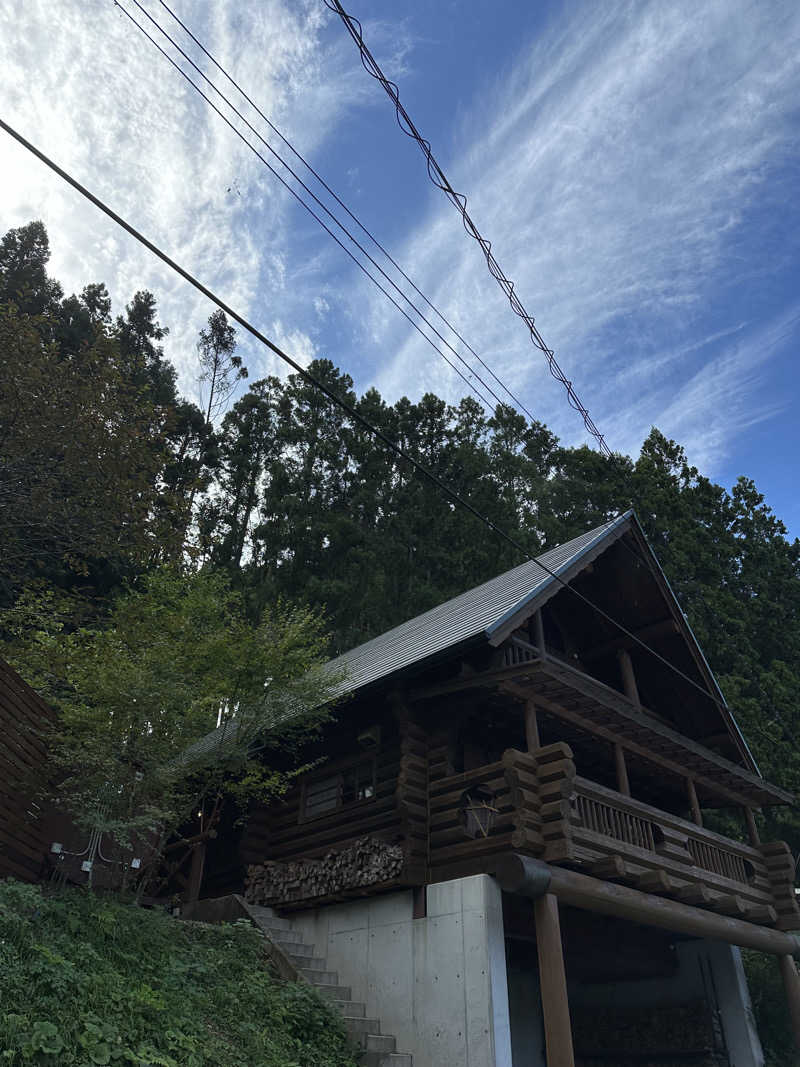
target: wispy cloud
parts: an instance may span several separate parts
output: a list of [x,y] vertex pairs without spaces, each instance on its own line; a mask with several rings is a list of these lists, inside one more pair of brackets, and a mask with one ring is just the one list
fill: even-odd
[[[0,0],[0,96],[7,119],[150,237],[246,315],[251,311],[261,321],[289,318],[279,332],[305,362],[315,347],[293,320],[294,295],[288,291],[297,269],[288,198],[258,161],[109,0],[30,0],[24,5]],[[361,100],[364,89],[338,45],[323,45],[324,7],[312,0],[266,0],[246,7],[234,2],[199,6],[176,0],[176,9],[243,86],[256,93],[261,108],[277,122],[287,121],[299,146],[307,152],[324,143],[340,114]],[[196,333],[214,308],[17,146],[4,139],[0,172],[0,226],[4,229],[41,216],[49,229],[53,254],[50,270],[69,288],[79,289],[90,280],[106,281],[118,311],[137,288],[150,287],[158,294],[161,320],[172,329],[165,348],[178,367],[185,389],[193,389]],[[244,341],[252,373],[274,368],[261,349]],[[153,0],[148,7],[175,34],[180,32]]]
[[[445,164],[456,188],[468,193],[471,212],[544,333],[613,447],[635,448],[653,422],[685,441],[702,441],[705,459],[719,458],[735,433],[756,416],[750,401],[762,381],[764,352],[778,351],[778,342],[746,344],[735,333],[752,311],[740,296],[771,264],[758,250],[760,219],[786,205],[773,201],[772,182],[790,158],[800,81],[800,10],[792,3],[764,5],[725,0],[698,5],[681,0],[615,5],[585,4],[549,27],[463,120],[461,156]],[[411,235],[400,256],[477,349],[489,358],[535,411],[568,440],[581,439],[580,424],[487,273],[477,245],[464,235],[455,211],[442,199]],[[377,386],[388,395],[431,388],[455,397],[463,390],[440,361],[373,299],[369,339],[395,355],[374,375]],[[706,423],[722,403],[727,413],[710,438]],[[697,339],[713,334],[717,341],[704,347]],[[738,301],[722,300],[738,287]]]

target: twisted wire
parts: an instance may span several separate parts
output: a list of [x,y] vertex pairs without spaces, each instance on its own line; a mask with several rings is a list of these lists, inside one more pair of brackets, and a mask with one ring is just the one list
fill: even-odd
[[544,354],[551,376],[564,386],[570,406],[580,414],[587,430],[596,441],[602,454],[610,456],[611,452],[585,406],[577,395],[572,381],[568,379],[557,361],[553,350],[548,347],[535,324],[534,317],[528,313],[515,291],[515,284],[504,273],[491,249],[491,242],[484,238],[468,213],[466,195],[455,191],[433,154],[430,143],[420,133],[400,99],[398,86],[385,75],[364,41],[362,25],[358,19],[346,12],[339,0],[324,0],[325,5],[340,17],[359,51],[361,62],[366,72],[380,83],[394,104],[397,121],[401,130],[415,141],[425,157],[428,175],[433,184],[440,189],[459,212],[466,232],[477,241],[484,255],[489,271],[504,292],[512,309],[526,324],[533,344]]

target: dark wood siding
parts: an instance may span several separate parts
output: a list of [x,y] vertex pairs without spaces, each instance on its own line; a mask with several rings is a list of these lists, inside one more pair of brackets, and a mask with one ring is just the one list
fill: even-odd
[[40,875],[47,846],[40,817],[40,810],[35,798],[45,781],[46,734],[54,719],[54,712],[8,664],[0,659],[0,877],[12,876],[27,881],[35,881]]
[[330,851],[343,849],[367,834],[391,842],[399,840],[404,834],[404,812],[398,805],[396,793],[403,754],[400,741],[395,740],[372,755],[349,756],[330,760],[318,772],[319,777],[331,777],[366,759],[375,759],[375,792],[373,797],[343,806],[329,813],[312,818],[303,818],[303,780],[292,786],[281,803],[257,809],[250,813],[241,841],[241,859],[247,864],[260,863],[267,859],[285,861],[302,858],[307,859],[320,857]]

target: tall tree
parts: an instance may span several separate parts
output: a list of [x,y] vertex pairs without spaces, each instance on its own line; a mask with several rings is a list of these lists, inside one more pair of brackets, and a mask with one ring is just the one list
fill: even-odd
[[235,354],[236,346],[236,330],[228,322],[224,312],[220,308],[208,318],[207,328],[201,330],[198,345],[198,354],[201,370],[199,381],[202,389],[207,395],[204,406],[206,422],[211,423],[223,412],[232,395],[237,383],[248,375],[247,369],[243,366],[241,357]]

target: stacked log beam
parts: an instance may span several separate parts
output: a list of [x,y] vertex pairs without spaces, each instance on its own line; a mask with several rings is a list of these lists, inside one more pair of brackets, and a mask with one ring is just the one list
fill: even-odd
[[400,818],[400,825],[406,857],[406,880],[411,884],[424,884],[428,866],[428,781],[427,734],[423,727],[411,719],[406,710],[401,708],[398,715],[401,736],[399,769],[395,792],[395,802]]
[[795,884],[795,862],[789,847],[785,842],[780,841],[760,845],[759,849],[766,863],[775,909],[777,913],[777,928],[784,930],[800,930],[800,913],[794,888]]
[[568,862],[574,859],[575,853],[572,837],[572,828],[574,820],[572,801],[576,771],[572,750],[567,743],[557,742],[526,755],[535,762],[538,791],[543,857],[548,862]]

